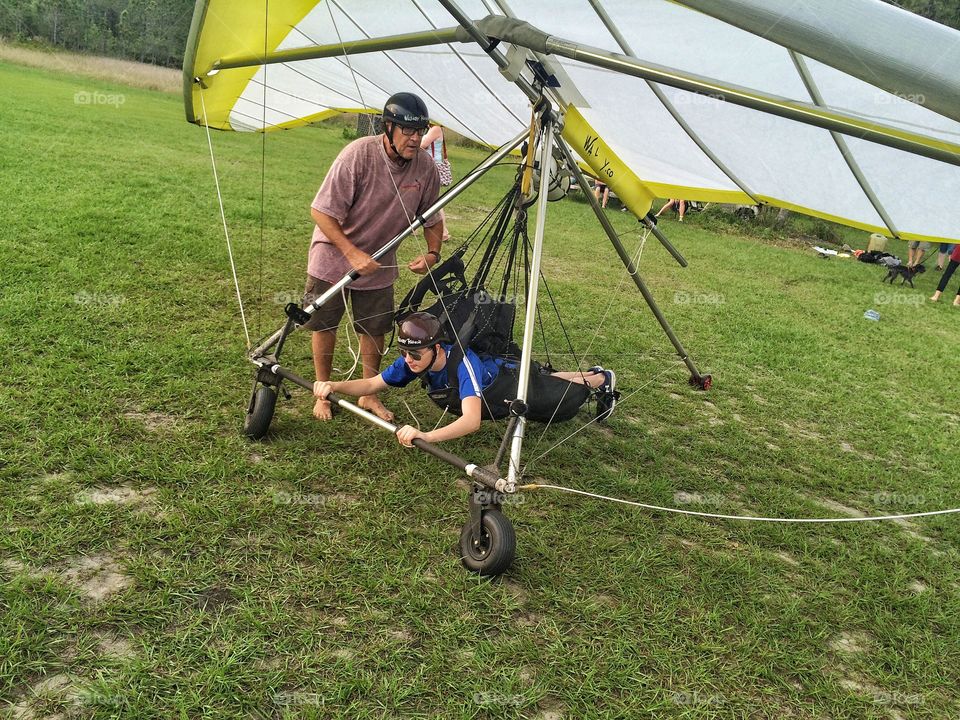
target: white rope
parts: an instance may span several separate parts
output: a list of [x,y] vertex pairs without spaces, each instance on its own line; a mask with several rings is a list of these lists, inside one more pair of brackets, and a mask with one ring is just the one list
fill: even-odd
[[888,521],[960,513],[960,508],[894,515],[855,517],[823,518],[785,518],[732,515],[702,512],[659,506],[616,498],[560,486],[538,483],[521,486],[519,490],[551,489],[578,495],[659,511],[701,517],[720,519],[780,523],[828,523]]
[[246,342],[247,350],[251,349],[252,345],[248,328],[233,255],[232,246],[225,217],[224,207],[217,170],[205,105],[202,84],[200,90],[201,105],[213,172],[221,217],[226,241],[233,279],[237,296]]

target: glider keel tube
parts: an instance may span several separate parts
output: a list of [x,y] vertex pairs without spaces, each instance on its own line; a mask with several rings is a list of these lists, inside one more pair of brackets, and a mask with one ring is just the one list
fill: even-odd
[[[426,219],[437,213],[519,146],[528,136],[525,128],[519,135],[498,149],[448,190],[421,216],[417,216],[409,226],[385,245],[371,255],[374,260],[378,260],[396,247],[411,234],[422,227]],[[332,298],[340,294],[342,290],[359,276],[356,271],[352,271],[343,277],[319,297],[302,309],[309,316]],[[286,336],[286,325],[269,337],[249,354],[250,359],[255,362],[262,357],[278,342]]]
[[[512,493],[516,491],[516,484],[499,477],[496,473],[444,450],[417,437],[412,444],[424,452],[462,471],[473,480],[496,492]],[[399,427],[333,394],[329,394],[328,399],[339,407],[370,423],[395,435]],[[279,365],[273,365],[268,368],[274,375],[288,380],[312,393],[314,388],[312,383]]]

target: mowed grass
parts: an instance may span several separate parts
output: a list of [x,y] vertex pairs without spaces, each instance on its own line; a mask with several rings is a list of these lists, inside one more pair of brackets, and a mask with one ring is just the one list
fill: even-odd
[[[252,381],[220,223],[204,131],[185,123],[179,97],[0,63],[3,195],[0,211],[2,356],[5,378],[0,385],[0,695],[10,716],[329,718],[946,718],[958,714],[960,595],[958,518],[947,516],[897,523],[813,525],[753,524],[682,517],[540,490],[505,506],[518,534],[518,559],[505,577],[485,582],[461,569],[455,545],[466,516],[466,488],[454,471],[342,413],[330,425],[313,422],[305,392],[281,402],[267,442],[251,443],[239,433]],[[624,399],[613,422],[566,437],[590,419],[528,432],[528,479],[671,507],[735,514],[812,517],[913,512],[960,506],[960,389],[955,381],[959,310],[926,302],[939,274],[920,275],[915,290],[880,285],[881,269],[699,228],[697,217],[661,225],[691,263],[683,270],[650,238],[641,255],[642,272],[697,365],[714,376],[713,391],[698,393],[582,201],[551,205],[544,268],[580,361],[616,368]],[[254,338],[280,327],[284,302],[300,297],[310,228],[308,205],[344,140],[339,126],[324,126],[269,135],[213,134],[239,278]],[[455,240],[463,239],[507,187],[509,167],[482,181],[448,211]],[[387,398],[402,420],[433,427],[440,414],[414,389]],[[449,448],[481,463],[492,460],[502,427],[490,426]],[[311,374],[308,337],[294,335],[283,360],[302,375]],[[556,366],[572,365],[556,323],[547,323]],[[641,241],[628,214],[610,213],[632,252]],[[458,174],[480,159],[477,150],[451,149]],[[124,101],[75,104],[80,92]],[[871,306],[882,314],[879,323],[862,318]],[[418,250],[411,239],[400,253],[407,260]],[[351,365],[343,341],[337,367]]]

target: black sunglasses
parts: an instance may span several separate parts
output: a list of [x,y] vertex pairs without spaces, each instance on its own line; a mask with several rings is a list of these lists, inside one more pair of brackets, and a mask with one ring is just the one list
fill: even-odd
[[401,126],[400,128],[402,135],[408,137],[417,134],[422,137],[424,135],[425,135],[428,129],[426,128],[413,127]]
[[399,351],[400,355],[405,358],[409,356],[409,357],[415,361],[420,361],[423,356],[421,352],[416,350],[409,350],[401,348]]

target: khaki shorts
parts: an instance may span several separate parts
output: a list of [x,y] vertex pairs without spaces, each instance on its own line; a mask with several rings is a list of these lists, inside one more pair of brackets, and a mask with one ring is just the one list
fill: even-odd
[[[310,320],[302,327],[314,331],[336,331],[345,312],[344,293],[351,299],[353,326],[357,333],[372,336],[382,336],[392,329],[394,312],[394,294],[392,285],[385,288],[370,290],[353,290],[348,287],[343,292],[339,293],[313,313]],[[308,275],[305,288],[303,304],[305,306],[327,291],[333,284]]]
[[908,248],[912,249],[916,249],[919,247],[920,250],[927,251],[931,248],[931,242],[919,241],[908,241]]

